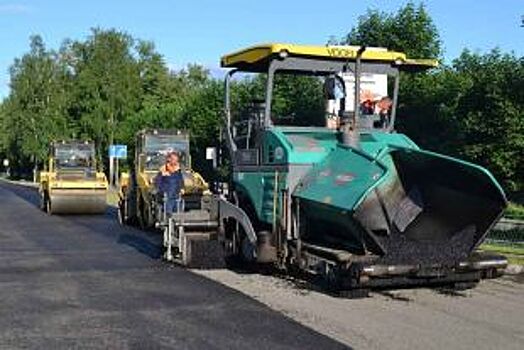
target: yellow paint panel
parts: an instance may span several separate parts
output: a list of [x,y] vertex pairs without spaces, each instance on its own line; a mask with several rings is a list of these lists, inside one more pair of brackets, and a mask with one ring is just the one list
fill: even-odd
[[[350,61],[356,58],[359,46],[314,46],[274,43],[271,44],[263,44],[247,48],[222,57],[221,62],[221,67],[235,67],[259,64],[266,61],[280,54],[297,57],[308,57],[312,58]],[[362,61],[389,62],[398,64],[415,65],[417,66],[436,67],[439,61],[431,59],[408,59],[404,53],[393,51],[380,50],[369,48],[362,55]]]

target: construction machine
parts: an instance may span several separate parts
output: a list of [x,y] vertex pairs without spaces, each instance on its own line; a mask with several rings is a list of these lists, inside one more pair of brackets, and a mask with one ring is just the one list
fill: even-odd
[[[457,287],[472,286],[481,279],[500,275],[508,263],[504,257],[480,254],[476,249],[503,213],[507,203],[503,190],[488,170],[469,162],[421,149],[408,136],[395,132],[396,109],[401,72],[417,72],[436,67],[437,61],[430,59],[412,59],[400,52],[356,46],[308,46],[285,44],[266,44],[248,48],[222,57],[220,66],[231,69],[225,77],[225,125],[222,132],[226,158],[231,172],[227,190],[217,196],[239,210],[241,215],[226,220],[224,238],[229,252],[256,261],[273,263],[282,268],[298,270],[321,278],[329,288],[358,295],[376,287],[447,284]],[[279,74],[310,75],[324,81],[323,95],[336,109],[326,112],[325,126],[301,126],[277,125],[278,118],[272,109],[275,76]],[[234,75],[242,72],[265,74],[265,99],[253,103],[247,114],[232,111],[231,84]],[[376,96],[362,88],[364,80],[377,75],[389,96]],[[386,110],[377,111],[375,99],[385,100]]]
[[45,170],[40,173],[40,181],[39,192],[41,201],[40,208],[50,214],[99,214],[104,213],[107,207],[106,197],[108,188],[108,184],[105,174],[97,169],[95,146],[93,142],[85,141],[61,141],[51,143],[48,162]]
[[[224,265],[223,243],[219,236],[219,224],[217,208],[218,201],[209,190],[209,186],[200,174],[191,169],[190,145],[189,134],[179,130],[154,130],[142,130],[136,135],[134,164],[131,172],[122,173],[120,181],[119,217],[122,224],[136,224],[145,229],[159,230],[163,232],[163,246],[165,250],[164,258],[169,261],[174,261],[188,267],[216,267]],[[158,191],[155,185],[155,179],[159,174],[159,170],[165,163],[166,155],[175,151],[179,156],[184,185],[181,191],[181,197],[175,213],[167,216],[166,199]]]
[[[203,178],[191,169],[188,134],[177,131],[145,131],[138,134],[134,168],[131,174],[123,174],[121,184],[120,216],[123,223],[136,221],[143,227],[162,228],[166,258],[187,266],[202,267],[221,264],[227,256],[236,256],[248,261],[273,265],[319,277],[328,288],[355,296],[365,295],[370,288],[421,285],[451,285],[457,288],[474,286],[480,279],[499,276],[507,265],[505,257],[482,254],[476,251],[507,205],[505,193],[489,171],[475,164],[421,149],[405,135],[394,132],[400,73],[422,71],[437,66],[437,61],[429,59],[409,59],[405,54],[384,49],[347,46],[307,46],[284,44],[267,44],[252,47],[224,56],[221,61],[222,68],[232,68],[225,76],[225,113],[220,145],[210,155],[218,156],[213,162],[229,169],[228,181],[211,194]],[[276,74],[297,74],[314,76],[324,81],[323,90],[327,109],[324,126],[293,126],[276,124],[285,119],[275,115],[272,108],[274,84]],[[168,152],[174,150],[181,154],[184,178],[181,204],[175,213],[167,215],[161,196],[155,191],[154,179]],[[253,101],[245,113],[234,113],[231,102],[231,82],[235,74],[241,72],[265,74],[265,99]]]

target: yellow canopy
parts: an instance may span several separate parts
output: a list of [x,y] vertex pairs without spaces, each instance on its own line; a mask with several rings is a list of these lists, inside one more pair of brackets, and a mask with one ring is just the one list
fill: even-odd
[[[253,46],[221,57],[221,67],[238,68],[249,71],[263,71],[271,60],[278,57],[297,57],[310,58],[322,60],[353,61],[356,59],[359,46],[312,46],[277,43],[270,43]],[[361,59],[364,62],[389,63],[407,68],[430,68],[438,66],[438,61],[433,59],[408,59],[404,53],[374,48],[369,48],[363,52]]]

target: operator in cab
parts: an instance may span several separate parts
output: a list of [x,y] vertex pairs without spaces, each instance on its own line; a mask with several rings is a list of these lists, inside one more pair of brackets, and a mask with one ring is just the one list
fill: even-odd
[[166,202],[166,214],[169,215],[178,211],[181,206],[181,194],[184,184],[182,172],[180,166],[180,155],[176,152],[170,152],[166,157],[166,163],[160,168],[155,180],[156,187],[159,194]]
[[376,107],[378,114],[380,118],[380,127],[383,128],[387,128],[390,124],[391,120],[390,120],[392,105],[393,104],[391,99],[387,96],[383,97],[377,102]]

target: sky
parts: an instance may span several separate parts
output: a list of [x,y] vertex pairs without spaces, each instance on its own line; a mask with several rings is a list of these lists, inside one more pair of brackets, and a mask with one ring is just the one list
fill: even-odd
[[[237,0],[155,0],[143,1],[121,0],[0,0],[0,98],[7,96],[9,92],[9,77],[8,70],[14,59],[28,51],[29,37],[34,34],[40,34],[49,48],[57,49],[65,38],[84,40],[92,27],[113,28],[125,31],[137,38],[154,41],[159,52],[163,54],[170,68],[181,69],[189,63],[198,63],[207,67],[214,73],[218,74],[220,56],[231,51],[258,43],[277,42],[324,45],[331,36],[342,38],[368,9],[395,11],[407,2],[406,0],[339,0],[319,1],[297,0],[265,0],[261,1]],[[524,29],[521,25],[524,19],[524,0],[425,0],[424,2],[440,33],[444,48],[444,59],[449,61],[458,56],[464,48],[483,53],[497,46],[504,51],[514,51],[517,55],[524,56]]]

